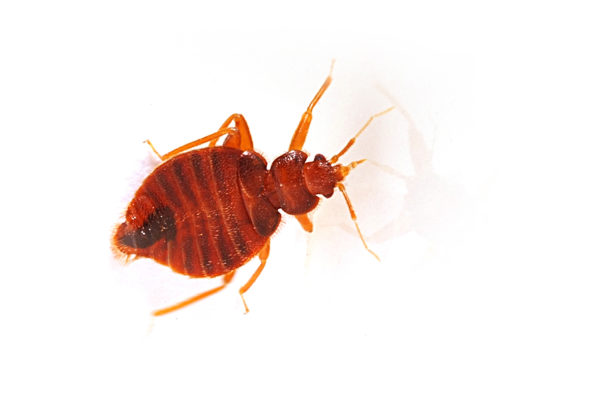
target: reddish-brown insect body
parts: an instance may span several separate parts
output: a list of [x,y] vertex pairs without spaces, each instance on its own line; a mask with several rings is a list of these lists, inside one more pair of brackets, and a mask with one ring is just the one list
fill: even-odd
[[[328,160],[319,153],[311,162],[301,149],[309,128],[313,108],[331,82],[331,75],[326,80],[304,114],[291,142],[290,150],[274,160],[269,169],[265,159],[253,150],[252,139],[244,117],[237,114],[231,115],[217,132],[181,147],[163,156],[147,141],[163,162],[145,179],[127,208],[124,222],[117,226],[113,239],[114,247],[122,253],[130,256],[151,258],[178,273],[193,277],[209,277],[224,276],[224,285],[167,308],[157,311],[155,315],[165,314],[219,291],[231,280],[236,269],[258,254],[262,263],[249,281],[240,290],[241,295],[249,289],[263,269],[269,252],[269,240],[281,221],[280,210],[296,217],[306,231],[312,231],[312,223],[306,214],[316,208],[320,195],[329,198],[337,187],[342,192],[348,204],[352,219],[357,220],[341,181],[360,161],[347,165],[334,165],[340,156],[345,153],[357,137],[375,117],[387,112],[392,108],[373,116],[340,153]],[[193,150],[189,149],[208,142],[210,147]],[[223,146],[215,146],[218,139],[226,135]],[[236,126],[229,127],[232,120]]]
[[[168,266],[176,272],[193,277],[211,277],[223,275],[239,267],[258,253],[276,229],[281,219],[278,209],[293,215],[306,213],[314,209],[318,202],[317,192],[331,197],[336,183],[341,180],[335,169],[319,154],[313,162],[305,163],[307,156],[303,151],[290,151],[276,159],[268,171],[263,157],[256,153],[222,146],[195,150],[180,154],[161,165],[146,179],[136,193],[126,213],[126,221],[119,226],[115,236],[116,245],[122,252],[149,258]],[[305,184],[312,184],[311,192]]]

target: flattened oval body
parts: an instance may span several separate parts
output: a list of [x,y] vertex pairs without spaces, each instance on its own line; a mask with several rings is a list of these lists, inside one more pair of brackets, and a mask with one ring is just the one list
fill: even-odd
[[[118,227],[114,240],[116,247],[125,253],[153,259],[179,273],[194,277],[212,277],[222,275],[239,267],[256,255],[265,244],[280,222],[281,216],[262,194],[263,179],[270,174],[265,168],[264,159],[254,152],[244,152],[238,149],[220,146],[189,151],[178,155],[158,166],[145,180],[136,193],[126,212],[126,221]],[[252,172],[254,183],[241,182],[240,171]]]

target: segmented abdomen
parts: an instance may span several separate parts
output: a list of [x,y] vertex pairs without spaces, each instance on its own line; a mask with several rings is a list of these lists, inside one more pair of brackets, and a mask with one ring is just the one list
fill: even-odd
[[[269,237],[258,234],[251,221],[245,207],[238,180],[238,169],[241,150],[227,147],[215,147],[191,151],[178,155],[159,166],[145,181],[137,192],[128,209],[127,218],[131,221],[143,221],[142,217],[148,217],[151,211],[159,211],[163,215],[161,223],[171,221],[163,219],[165,215],[172,214],[173,228],[165,228],[163,224],[154,230],[155,237],[160,239],[148,247],[124,250],[124,252],[154,259],[158,262],[169,266],[176,272],[194,277],[215,276],[222,275],[242,265],[259,252]],[[146,223],[149,230],[154,228]],[[133,244],[135,240],[127,240]],[[143,227],[138,222],[138,228]]]

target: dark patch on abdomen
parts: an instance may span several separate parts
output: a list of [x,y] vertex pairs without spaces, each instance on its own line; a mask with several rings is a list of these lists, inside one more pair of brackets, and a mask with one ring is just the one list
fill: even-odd
[[142,226],[138,229],[126,233],[118,239],[120,244],[137,249],[141,249],[149,247],[161,239],[170,240],[174,240],[176,233],[176,225],[173,213],[168,207],[160,207],[150,214]]

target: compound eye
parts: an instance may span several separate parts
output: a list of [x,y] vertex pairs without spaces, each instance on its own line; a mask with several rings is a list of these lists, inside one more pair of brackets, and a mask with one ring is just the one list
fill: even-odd
[[319,162],[327,162],[327,159],[321,154],[317,154],[315,157],[314,161]]

